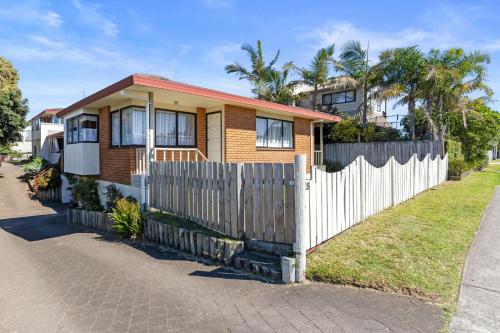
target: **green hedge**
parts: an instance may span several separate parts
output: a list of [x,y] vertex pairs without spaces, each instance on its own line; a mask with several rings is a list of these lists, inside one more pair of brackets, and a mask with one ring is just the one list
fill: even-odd
[[462,143],[458,141],[447,139],[445,142],[445,150],[448,155],[448,159],[451,161],[452,160],[463,160],[464,158],[462,151]]

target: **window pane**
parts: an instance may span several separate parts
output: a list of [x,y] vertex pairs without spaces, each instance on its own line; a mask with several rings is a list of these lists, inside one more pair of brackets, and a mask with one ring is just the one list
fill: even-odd
[[144,108],[136,107],[130,107],[122,110],[122,145],[145,145],[146,139],[146,129],[145,112]]
[[286,148],[292,148],[293,146],[293,126],[291,122],[283,122],[283,147]]
[[176,146],[176,116],[175,112],[170,112],[166,111],[156,110],[156,145],[163,146]]
[[97,142],[97,116],[87,115],[80,115],[78,119],[79,119],[79,142]]
[[282,147],[282,121],[278,120],[276,120],[268,119],[268,147]]
[[347,102],[351,102],[355,100],[355,91],[347,91],[345,94],[345,101]]
[[112,140],[111,144],[115,146],[119,146],[120,144],[120,112],[113,112],[111,115],[111,120],[112,124],[111,129],[111,140]]
[[69,133],[68,142],[71,143],[77,143],[78,141],[78,125],[77,121],[78,117],[74,117],[68,120]]
[[194,131],[195,133],[195,116],[191,114],[186,114],[178,113],[178,146],[194,146],[195,142]]
[[256,143],[257,147],[266,147],[267,145],[266,135],[267,129],[267,119],[260,118],[256,118]]
[[340,93],[335,93],[333,99],[334,97],[334,102],[335,104],[344,103],[345,101],[345,93],[343,92],[338,92]]
[[324,94],[326,95],[322,95],[322,105],[331,105],[332,103],[332,94]]

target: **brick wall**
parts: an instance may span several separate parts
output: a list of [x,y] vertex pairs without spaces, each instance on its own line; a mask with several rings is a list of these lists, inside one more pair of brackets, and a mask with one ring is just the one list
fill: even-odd
[[197,123],[197,130],[196,128],[197,134],[197,144],[198,148],[202,153],[202,154],[206,156],[207,155],[206,146],[206,109],[204,108],[198,107],[197,110],[197,117],[196,115]]
[[225,114],[224,118],[225,128],[225,162],[282,162],[289,163],[294,161],[294,156],[298,154],[306,154],[307,160],[307,170],[310,166],[310,149],[311,145],[310,126],[310,120],[303,118],[294,117],[294,149],[278,149],[256,148],[256,110],[232,105],[225,105]]
[[101,180],[123,184],[130,185],[131,179],[131,172],[135,166],[135,148],[129,147],[120,148],[118,147],[110,147],[110,106],[99,109],[99,148],[100,152],[99,157],[100,173],[98,178]]

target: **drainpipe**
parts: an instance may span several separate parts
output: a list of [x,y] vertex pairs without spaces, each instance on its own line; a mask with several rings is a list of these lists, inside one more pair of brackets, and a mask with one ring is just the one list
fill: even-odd
[[144,205],[143,210],[147,211],[150,207],[150,194],[149,190],[151,165],[154,160],[154,136],[155,122],[153,102],[153,93],[149,91],[146,103],[146,147],[145,145],[146,168],[144,180],[143,184],[144,188],[143,190],[144,198],[143,197]]

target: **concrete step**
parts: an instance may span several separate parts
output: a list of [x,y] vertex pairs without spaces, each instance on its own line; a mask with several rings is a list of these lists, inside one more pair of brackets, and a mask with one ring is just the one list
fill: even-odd
[[282,278],[281,273],[281,261],[279,255],[271,254],[265,252],[255,251],[246,251],[239,255],[238,255],[233,258],[233,267],[237,269],[241,270],[278,282],[280,282]]

